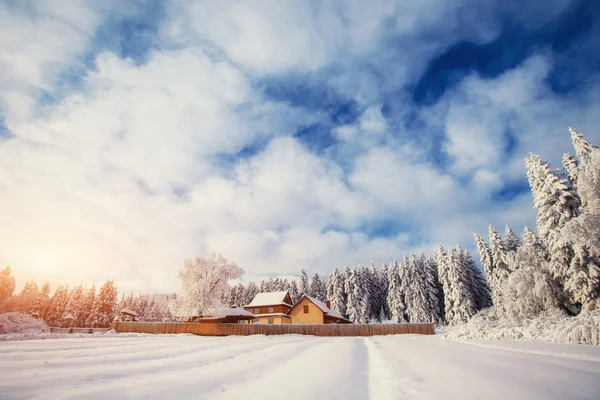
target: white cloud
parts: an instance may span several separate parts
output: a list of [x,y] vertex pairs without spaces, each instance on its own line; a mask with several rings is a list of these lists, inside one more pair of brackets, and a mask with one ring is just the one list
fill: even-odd
[[[151,50],[141,66],[107,51],[97,55],[80,88],[39,112],[35,112],[40,90],[55,92],[57,75],[77,61],[88,45],[106,10],[87,7],[92,3],[36,4],[33,16],[0,4],[0,20],[10,36],[0,39],[0,66],[9,73],[0,78],[0,111],[15,138],[0,141],[0,210],[0,241],[3,245],[0,263],[12,265],[21,285],[25,278],[50,279],[53,283],[101,280],[113,276],[124,290],[176,290],[176,273],[185,258],[216,251],[237,262],[254,278],[270,274],[296,274],[300,268],[324,273],[347,264],[390,261],[402,257],[409,248],[429,250],[435,242],[471,244],[471,231],[486,232],[487,222],[521,224],[533,217],[529,195],[522,195],[498,207],[489,197],[506,182],[523,177],[522,158],[526,150],[534,150],[553,160],[569,145],[565,127],[571,124],[589,134],[599,121],[597,91],[590,90],[580,99],[554,97],[544,84],[551,60],[541,55],[492,81],[473,76],[445,95],[440,106],[427,110],[432,125],[445,127],[446,151],[453,166],[445,172],[409,139],[428,132],[413,131],[383,118],[381,103],[388,87],[377,87],[378,77],[358,72],[375,65],[386,78],[400,87],[423,70],[429,56],[466,34],[484,41],[494,38],[495,27],[461,31],[456,13],[438,2],[379,2],[366,8],[359,2],[343,7],[336,3],[278,2],[238,3],[196,3],[171,1],[159,35],[165,48]],[[366,110],[354,124],[333,127],[332,134],[352,150],[342,164],[310,151],[290,135],[299,126],[323,121],[327,114],[298,109],[266,98],[254,88],[254,79],[293,71],[327,73],[327,66],[349,63],[344,73],[330,77],[328,84],[356,101]],[[406,226],[406,232],[392,232],[389,237],[368,237],[360,228],[378,220]],[[392,43],[379,41],[390,27],[398,34],[397,53],[384,51]],[[517,135],[516,151],[505,157],[506,131],[512,129]],[[440,39],[419,37],[420,32],[440,23]],[[244,148],[244,157],[235,157]]]

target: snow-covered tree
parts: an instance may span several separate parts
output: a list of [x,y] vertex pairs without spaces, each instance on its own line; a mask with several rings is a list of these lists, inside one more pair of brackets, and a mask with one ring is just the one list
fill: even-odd
[[465,270],[467,275],[474,304],[477,311],[492,306],[492,299],[489,287],[483,275],[476,265],[469,251],[462,251],[462,265]]
[[326,301],[326,293],[325,286],[318,273],[316,271],[309,285],[309,295],[321,301]]
[[236,279],[241,277],[244,271],[234,263],[230,263],[221,255],[212,254],[210,258],[205,258],[197,257],[190,260],[186,260],[184,267],[179,273],[179,277],[182,281],[182,289],[176,300],[171,303],[171,312],[179,317],[187,317],[200,316],[219,306],[220,300],[229,289],[228,281],[232,279]]
[[492,224],[489,224],[489,246],[493,265],[492,269],[494,277],[498,285],[501,285],[504,280],[508,277],[511,271],[510,270],[508,264],[507,250],[502,239]]
[[81,307],[81,316],[82,326],[88,327],[92,326],[93,321],[97,319],[97,316],[94,315],[95,297],[96,294],[95,283],[93,283],[84,295]]
[[350,277],[346,282],[346,291],[348,295],[347,299],[346,310],[349,319],[356,323],[360,323],[363,324],[367,322],[367,300],[364,291],[364,281],[362,281],[361,271],[357,268],[353,268],[350,273]]
[[388,279],[389,270],[387,264],[384,262],[382,268],[378,272],[378,279],[380,291],[380,306],[381,304],[379,319],[381,321],[383,321],[391,319],[390,311],[388,305],[388,288],[389,284]]
[[297,280],[292,280],[290,284],[290,296],[294,304],[299,301],[300,297],[301,297],[299,291],[296,281]]
[[327,296],[330,301],[331,308],[337,311],[343,315],[346,313],[346,304],[344,298],[344,288],[337,268],[334,268],[327,281],[328,292]]
[[538,211],[536,220],[538,229],[538,235],[547,248],[552,249],[560,237],[560,231],[568,221],[578,215],[580,202],[579,197],[568,184],[566,180],[561,178],[538,155],[530,154],[526,161],[527,173],[533,196],[535,207]]
[[101,287],[95,299],[95,303],[93,315],[94,315],[95,319],[92,323],[92,327],[109,327],[111,324],[115,316],[115,311],[114,307],[117,301],[118,295],[118,291],[113,281],[108,279]]
[[449,251],[445,261],[441,264],[440,276],[443,287],[445,299],[445,313],[446,321],[451,324],[461,322],[465,322],[477,312],[474,296],[470,288],[469,276],[466,269],[463,264],[463,256],[462,251],[458,245],[457,247]]
[[251,281],[248,285],[245,291],[244,304],[244,305],[248,305],[254,298],[259,292],[259,289],[255,282]]
[[301,296],[305,294],[309,294],[310,293],[308,276],[307,275],[306,271],[303,269],[301,269],[300,278],[299,291],[299,295]]
[[427,258],[422,252],[419,257],[418,262],[424,266],[426,285],[427,288],[428,308],[431,318],[431,322],[439,323],[443,321],[443,294],[440,282],[439,282],[437,266],[433,258]]
[[63,322],[63,318],[64,314],[67,304],[69,296],[68,287],[64,285],[58,286],[50,300],[49,307],[46,313],[45,320],[49,326],[61,326]]
[[[570,128],[571,137],[576,154],[579,161],[575,176],[574,175],[578,195],[581,201],[581,212],[590,215],[596,215],[600,214],[600,148],[593,145],[585,139],[583,135],[572,128]],[[568,175],[571,176],[571,170]]]
[[508,225],[506,225],[505,230],[505,236],[504,241],[505,247],[507,252],[516,252],[521,245],[521,240]]
[[432,312],[429,308],[429,303],[425,272],[425,266],[422,259],[417,259],[411,251],[408,260],[405,266],[405,290],[406,312],[409,322],[417,323],[418,322],[433,322]]
[[406,307],[404,300],[404,295],[401,290],[400,271],[400,267],[396,261],[395,261],[390,264],[388,271],[388,291],[387,298],[388,308],[390,311],[391,319],[397,322],[407,322],[405,317]]
[[72,288],[66,307],[65,313],[70,314],[74,317],[72,323],[74,327],[79,326],[82,317],[81,313],[82,303],[84,293],[83,284],[81,284]]
[[0,273],[0,305],[13,294],[16,286],[15,278],[11,276],[11,270],[10,266],[6,266]]

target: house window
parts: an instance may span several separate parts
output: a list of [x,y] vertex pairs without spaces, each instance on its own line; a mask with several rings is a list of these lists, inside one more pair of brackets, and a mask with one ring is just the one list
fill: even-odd
[[273,324],[273,318],[268,318],[268,324]]
[[303,307],[303,311],[305,314],[309,313],[309,307],[308,305],[304,305]]
[[273,307],[270,307],[268,310],[269,313],[273,313],[274,312],[273,309],[274,311]]
[[258,308],[257,307],[254,311],[255,314],[259,314],[260,313],[260,309]]

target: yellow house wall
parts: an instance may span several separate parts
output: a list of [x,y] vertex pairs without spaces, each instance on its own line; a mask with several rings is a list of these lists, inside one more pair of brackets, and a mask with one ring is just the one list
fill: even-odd
[[[274,316],[273,319],[273,324],[289,324],[290,322],[290,318],[281,316]],[[260,324],[268,324],[269,317],[264,316],[266,317],[260,317],[256,319]]]
[[[322,311],[307,298],[304,298],[292,308],[289,314],[291,318],[291,324],[324,324],[324,315]],[[308,305],[308,313],[304,314],[304,305]]]

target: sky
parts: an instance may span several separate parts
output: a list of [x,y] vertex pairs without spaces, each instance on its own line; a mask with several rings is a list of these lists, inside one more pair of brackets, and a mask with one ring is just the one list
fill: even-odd
[[20,287],[28,280],[89,284],[113,278],[122,291],[171,292],[179,288],[177,273],[186,259],[218,252],[245,270],[244,280],[298,275],[301,268],[326,275],[335,267],[400,260],[410,251],[431,253],[437,244],[474,249],[473,231],[486,236],[489,222],[502,231],[507,223],[520,233],[525,225],[535,226],[535,214],[523,162],[530,150],[559,169],[562,153],[573,152],[567,127],[573,126],[594,144],[600,144],[600,3],[593,1],[543,0],[523,1],[430,0],[374,1],[164,1],[0,0],[0,266],[10,265]]

